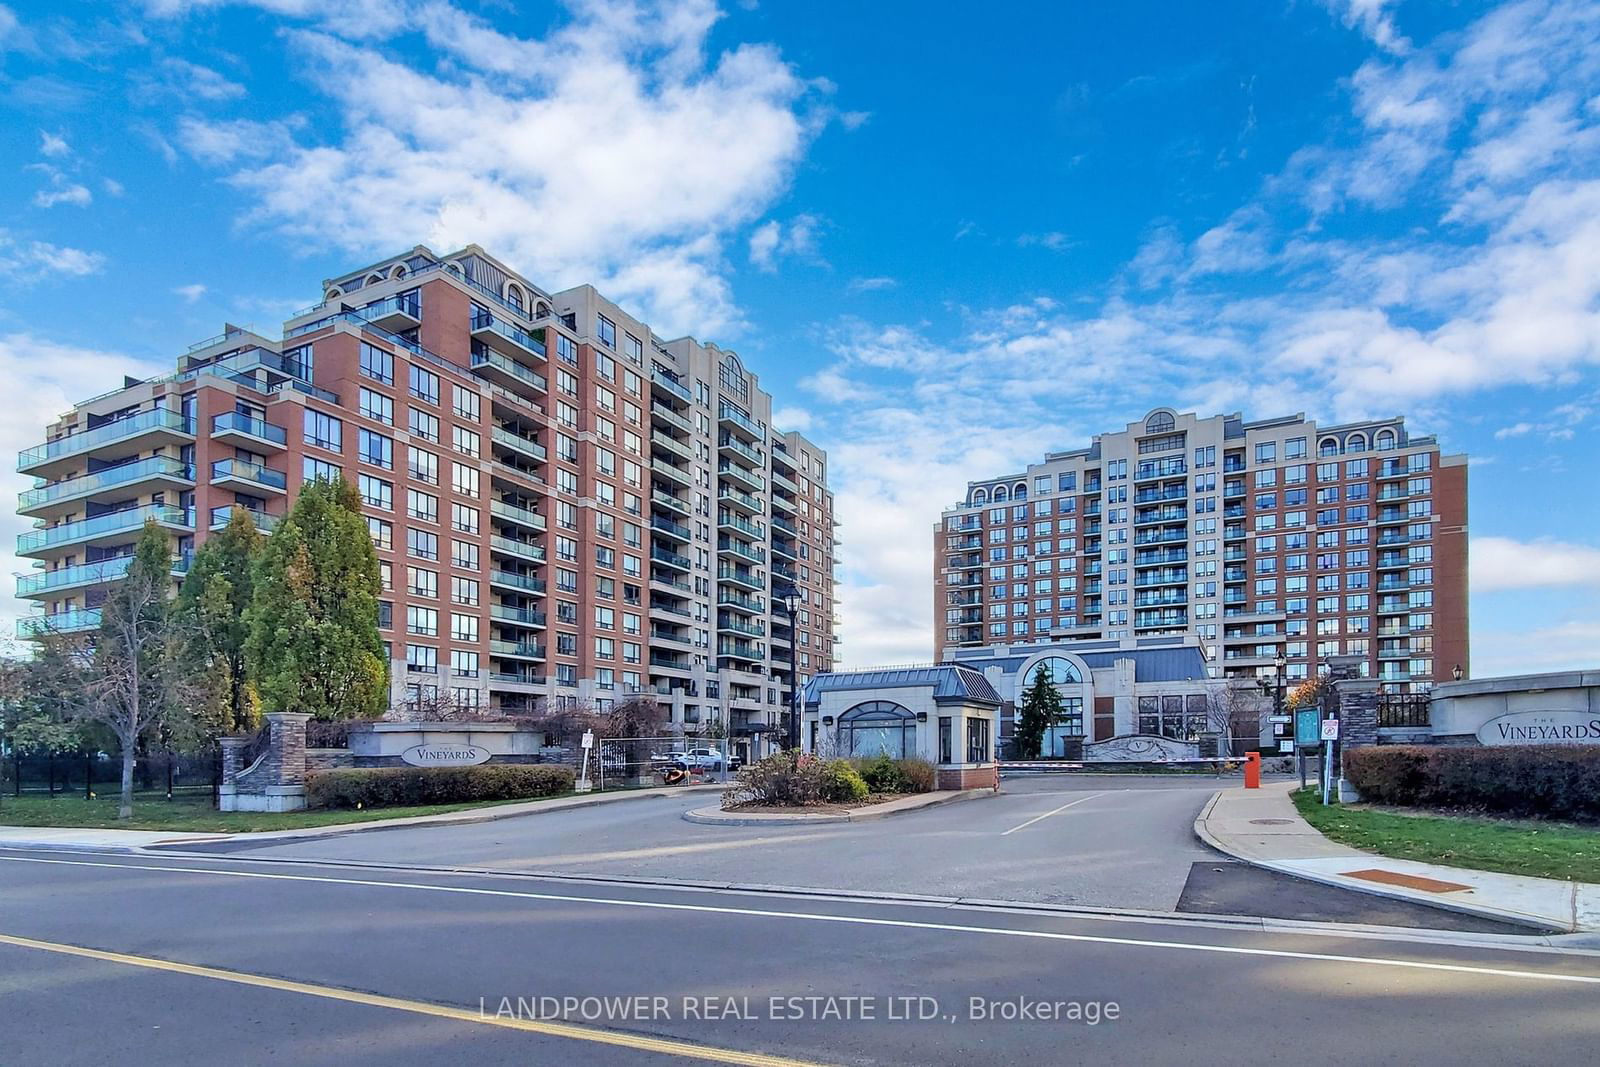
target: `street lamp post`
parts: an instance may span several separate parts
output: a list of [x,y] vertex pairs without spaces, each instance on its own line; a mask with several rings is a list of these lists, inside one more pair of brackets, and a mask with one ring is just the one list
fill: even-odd
[[799,695],[797,672],[797,648],[796,617],[800,596],[798,588],[791,582],[774,590],[775,594],[783,603],[789,622],[790,634],[789,719],[786,740],[788,749],[797,752],[800,746]]

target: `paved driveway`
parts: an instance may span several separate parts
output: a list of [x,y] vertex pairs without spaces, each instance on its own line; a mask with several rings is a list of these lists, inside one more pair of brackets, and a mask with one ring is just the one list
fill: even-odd
[[1044,776],[1008,780],[1000,796],[961,802],[892,818],[838,827],[722,827],[691,824],[678,817],[689,808],[715,803],[715,794],[634,800],[479,824],[372,832],[230,852],[243,856],[479,867],[532,872],[769,885],[1031,901],[1113,908],[1175,910],[1193,862],[1216,857],[1192,837],[1192,820],[1219,784],[1211,779],[1116,777]]

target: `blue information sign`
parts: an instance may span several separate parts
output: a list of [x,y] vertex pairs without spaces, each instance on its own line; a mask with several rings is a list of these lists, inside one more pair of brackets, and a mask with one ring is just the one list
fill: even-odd
[[1321,743],[1320,710],[1314,706],[1295,710],[1295,740],[1298,747],[1318,747]]

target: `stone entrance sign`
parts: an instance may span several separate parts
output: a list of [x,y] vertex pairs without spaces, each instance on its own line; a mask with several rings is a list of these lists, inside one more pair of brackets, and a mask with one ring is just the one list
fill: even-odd
[[1600,744],[1600,716],[1584,711],[1522,711],[1502,715],[1486,721],[1477,731],[1477,739],[1485,745],[1572,744]]
[[408,765],[422,767],[438,767],[467,766],[485,763],[491,758],[491,753],[485,748],[469,744],[438,743],[414,745],[400,753],[401,759]]

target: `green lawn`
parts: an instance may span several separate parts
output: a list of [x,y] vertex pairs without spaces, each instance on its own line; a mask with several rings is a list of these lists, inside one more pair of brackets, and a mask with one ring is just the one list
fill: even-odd
[[1301,815],[1316,829],[1338,843],[1388,856],[1450,866],[1520,875],[1600,883],[1600,829],[1561,823],[1460,816],[1400,814],[1361,807],[1322,806],[1315,788],[1296,791],[1292,797]]
[[212,808],[209,791],[166,800],[163,794],[136,795],[132,819],[124,821],[117,820],[117,796],[101,794],[86,801],[80,794],[49,796],[0,794],[0,826],[104,828],[193,832],[251,832],[294,829],[428,815],[527,802],[521,800],[356,810],[333,810],[278,813],[219,812]]

